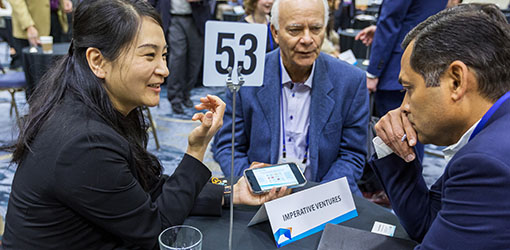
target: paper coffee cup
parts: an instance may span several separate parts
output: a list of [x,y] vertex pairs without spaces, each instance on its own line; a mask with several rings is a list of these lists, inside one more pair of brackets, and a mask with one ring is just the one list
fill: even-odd
[[54,53],[53,52],[53,37],[51,36],[41,36],[40,39],[43,52],[43,53],[48,54]]

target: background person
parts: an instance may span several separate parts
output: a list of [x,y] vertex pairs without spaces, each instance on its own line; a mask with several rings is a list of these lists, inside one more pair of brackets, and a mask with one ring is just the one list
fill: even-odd
[[372,45],[371,49],[370,62],[367,72],[367,87],[371,92],[375,92],[375,103],[378,116],[384,115],[385,113],[398,107],[403,99],[402,87],[398,82],[398,76],[400,69],[400,60],[404,50],[399,46],[407,33],[419,23],[423,21],[428,17],[444,9],[448,0],[431,1],[425,0],[384,0],[380,9],[380,15],[376,26],[370,26],[361,31],[354,39],[361,40],[366,45]]
[[242,22],[263,24],[268,26],[268,34],[266,48],[266,52],[270,52],[279,46],[275,41],[270,31],[270,14],[273,3],[273,0],[245,0],[244,4],[246,16],[242,18]]
[[[405,50],[402,59],[400,81],[407,92],[401,107],[390,112],[382,118],[376,126],[378,138],[374,139],[377,155],[371,163],[389,196],[393,208],[410,237],[421,243],[416,249],[506,249],[510,244],[510,202],[507,197],[510,186],[510,134],[507,129],[510,122],[510,70],[510,31],[502,12],[494,5],[462,5],[445,10],[421,23],[407,35],[402,45]],[[447,147],[444,152],[447,163],[444,174],[428,189],[422,174],[422,167],[412,149],[417,140]],[[405,132],[408,140],[400,141]]]
[[[183,223],[185,217],[193,211],[202,214],[220,214],[224,187],[208,185],[203,189],[212,174],[202,162],[207,145],[221,125],[225,104],[216,96],[204,97],[196,108],[208,112],[195,114],[191,120],[200,120],[201,124],[190,133],[186,153],[172,176],[162,176],[162,167],[157,158],[146,150],[148,137],[146,121],[141,106],[156,106],[159,102],[160,87],[169,72],[166,65],[167,48],[160,18],[157,12],[143,0],[86,0],[79,4],[74,15],[73,40],[68,53],[45,76],[34,93],[28,116],[24,120],[13,155],[13,162],[18,164],[13,182],[7,210],[5,232],[2,239],[4,249],[157,249],[158,235],[165,228]],[[254,205],[285,194],[286,189],[260,196],[253,196],[242,178],[235,186],[234,202]],[[200,207],[193,207],[198,196]]]
[[235,172],[231,174],[231,140],[232,108],[230,92],[226,96],[227,108],[223,126],[216,137],[213,149],[215,160],[220,163],[223,173],[227,176],[232,175],[241,176],[253,161],[275,164],[279,162],[295,162],[301,165],[308,180],[318,182],[325,182],[346,176],[352,192],[360,194],[356,182],[360,177],[365,160],[368,117],[368,91],[366,91],[365,74],[353,66],[320,52],[325,33],[325,28],[328,18],[328,6],[326,0],[278,0],[273,4],[272,13],[271,30],[280,48],[266,55],[263,87],[240,88],[236,113],[235,156]]
[[334,0],[328,0],[329,8],[329,16],[328,23],[326,26],[326,34],[323,43],[321,47],[321,51],[334,57],[338,58],[340,54],[340,38],[338,33],[334,29],[334,12],[339,8],[339,3]]
[[53,42],[56,43],[69,42],[68,33],[69,29],[64,27],[61,23],[68,23],[65,27],[69,27],[68,17],[68,13],[71,13],[73,9],[73,2],[70,0],[63,0],[65,1],[57,0],[50,0],[51,22],[50,21],[51,26],[50,35],[53,36]]
[[184,114],[183,106],[189,108],[193,107],[193,103],[190,98],[190,92],[200,79],[199,78],[202,67],[204,44],[205,22],[211,18],[210,3],[211,0],[147,0],[160,12],[163,22],[164,31],[167,37],[170,51],[168,63],[168,67],[172,73],[172,77],[166,79],[167,85],[167,97],[172,107],[173,112],[177,114]]
[[[72,12],[72,3],[68,0],[45,0],[34,1],[30,0],[9,0],[12,8],[12,20],[13,46],[16,52],[12,59],[15,62],[11,63],[13,67],[17,67],[21,66],[21,58],[22,48],[29,46],[35,46],[40,45],[39,37],[41,36],[56,35],[54,43],[59,41],[60,34],[68,32],[68,26],[66,13]],[[28,86],[26,90],[26,96],[28,100],[33,90],[33,86]],[[58,23],[53,22],[52,15],[58,15]],[[55,8],[55,4],[57,5],[56,10],[52,10]],[[56,32],[58,32],[58,36],[57,38]]]

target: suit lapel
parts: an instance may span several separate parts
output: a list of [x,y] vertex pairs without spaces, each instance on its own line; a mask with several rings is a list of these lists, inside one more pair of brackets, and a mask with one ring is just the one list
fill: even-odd
[[333,89],[333,85],[327,76],[328,74],[325,61],[324,60],[324,55],[321,54],[316,61],[316,63],[311,94],[310,123],[309,133],[310,144],[309,148],[310,152],[312,170],[312,179],[317,180],[319,145],[320,136],[324,127],[332,113],[335,103],[334,99],[329,96],[329,94]]
[[271,145],[270,144],[271,163],[277,163],[279,154],[280,118],[280,86],[281,82],[280,77],[280,69],[278,64],[279,50],[278,48],[277,51],[268,55],[269,59],[266,61],[264,79],[263,85],[257,93],[257,97],[259,104],[270,127]]

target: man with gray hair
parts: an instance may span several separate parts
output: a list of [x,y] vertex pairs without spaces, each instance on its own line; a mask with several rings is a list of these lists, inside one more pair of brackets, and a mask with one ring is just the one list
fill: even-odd
[[[401,107],[389,112],[376,125],[377,136],[374,140],[377,157],[370,163],[386,190],[393,208],[401,223],[412,238],[422,244],[415,249],[507,249],[510,245],[510,201],[509,196],[510,182],[510,70],[510,31],[502,12],[494,5],[469,4],[447,9],[427,19],[408,34],[401,46],[405,49],[401,62],[400,81],[406,91]],[[420,142],[448,146],[443,150],[447,164],[444,174],[428,189],[422,174],[422,167],[411,147],[416,144],[417,138]]]
[[263,87],[241,88],[237,98],[235,148],[235,172],[231,174],[231,152],[232,98],[229,92],[226,97],[227,108],[222,129],[218,132],[213,150],[215,159],[219,162],[226,177],[232,174],[239,176],[255,161],[273,164],[287,162],[295,162],[300,166],[308,180],[318,182],[325,182],[346,176],[352,192],[361,194],[356,183],[361,175],[365,160],[368,117],[368,94],[365,74],[360,70],[328,55],[319,52],[324,39],[328,9],[327,0],[278,0],[273,4],[271,31],[280,48],[266,55]]

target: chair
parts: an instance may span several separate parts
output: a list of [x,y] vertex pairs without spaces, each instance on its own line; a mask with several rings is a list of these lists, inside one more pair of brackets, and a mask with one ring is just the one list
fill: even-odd
[[15,99],[15,93],[20,91],[24,91],[27,85],[24,72],[10,72],[6,73],[1,65],[0,70],[1,71],[0,78],[0,90],[7,90],[11,95],[11,103],[10,114],[12,117],[12,110],[14,109],[16,117],[16,121],[21,130],[21,126],[19,113]]
[[142,109],[147,112],[147,116],[150,122],[150,127],[152,131],[154,138],[156,146],[156,148],[158,151],[160,147],[158,137],[157,138],[156,126],[151,114],[150,109],[148,107],[144,106]]
[[238,14],[233,11],[224,11],[223,14],[223,21],[227,21],[238,22],[241,20],[244,15],[244,13],[242,14]]

